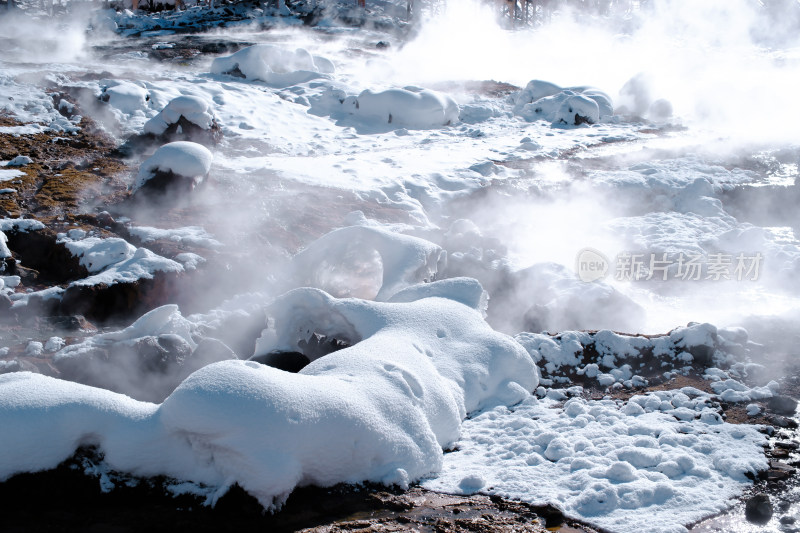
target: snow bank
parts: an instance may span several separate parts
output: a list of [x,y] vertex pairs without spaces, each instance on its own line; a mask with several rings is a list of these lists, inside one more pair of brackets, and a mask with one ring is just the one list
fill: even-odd
[[350,226],[333,231],[316,240],[292,259],[295,285],[317,287],[339,297],[350,296],[384,301],[400,290],[418,283],[433,280],[446,264],[448,254],[438,246],[421,238],[400,234],[377,227],[359,226]]
[[180,96],[170,101],[165,108],[154,117],[144,124],[144,133],[156,135],[162,135],[172,125],[178,123],[181,117],[193,124],[204,130],[208,130],[214,122],[215,118],[212,110],[208,103],[201,98],[194,96]]
[[394,126],[415,129],[422,129],[433,128],[454,124],[458,121],[459,113],[458,104],[448,95],[431,90],[415,88],[405,89],[394,88],[378,92],[365,90],[356,97],[347,97],[342,103],[345,111],[363,121],[390,124]]
[[303,48],[291,49],[269,44],[259,44],[242,49],[230,56],[215,58],[211,66],[211,73],[216,74],[224,74],[235,73],[244,77],[249,80],[259,80],[276,87],[286,87],[309,81],[334,72],[335,68],[332,62],[324,57],[314,56]]
[[[0,376],[0,449],[0,480],[19,472],[52,468],[84,444],[98,445],[109,468],[144,476],[165,475],[219,488],[211,502],[236,482],[268,508],[281,504],[296,485],[309,483],[325,486],[341,482],[371,481],[403,485],[440,469],[443,448],[458,439],[461,422],[467,413],[493,405],[518,403],[539,383],[536,370],[525,350],[509,337],[492,331],[478,311],[448,298],[436,297],[405,303],[380,303],[354,299],[338,300],[321,291],[307,288],[289,292],[270,306],[275,326],[263,335],[272,338],[271,347],[297,350],[309,330],[333,336],[343,327],[361,342],[312,362],[297,375],[248,361],[225,361],[206,366],[188,377],[160,406],[139,402],[107,391],[27,373]],[[147,328],[140,324],[119,338],[154,328],[175,315],[170,310],[147,317]]]
[[213,156],[207,148],[199,144],[185,141],[178,141],[161,146],[152,156],[142,163],[133,190],[138,190],[147,182],[153,178],[157,172],[171,173],[192,180],[197,184],[204,180],[210,171]]
[[[698,419],[682,420],[671,413],[644,412],[639,403],[655,401],[660,405],[666,401],[653,395],[642,400],[632,398],[630,403],[569,399],[561,408],[552,400],[528,399],[512,411],[500,407],[464,422],[464,436],[458,444],[459,450],[445,456],[443,472],[436,478],[424,483],[425,488],[455,493],[480,491],[539,504],[555,503],[570,516],[618,533],[640,532],[645,514],[648,532],[686,532],[685,525],[726,509],[750,482],[746,476],[767,469],[767,463],[762,447],[767,440],[755,427],[722,423],[717,413],[709,409],[708,416]],[[671,390],[674,403],[690,400],[686,394]],[[466,477],[483,479],[483,487],[476,488],[465,482]]]
[[531,122],[538,120],[544,120],[554,124],[577,125],[585,123],[593,124],[600,122],[603,118],[613,115],[613,105],[610,98],[604,93],[596,89],[585,87],[562,88],[552,83],[533,79],[524,89],[512,96],[514,107],[514,113]]

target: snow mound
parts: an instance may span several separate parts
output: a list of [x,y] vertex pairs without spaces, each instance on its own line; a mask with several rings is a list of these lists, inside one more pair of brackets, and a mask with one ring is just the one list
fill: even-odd
[[577,125],[585,123],[594,124],[613,114],[613,105],[609,96],[596,89],[585,87],[562,88],[552,83],[533,79],[525,88],[512,96],[514,107],[514,113],[531,122],[538,120],[544,120],[554,124]]
[[157,172],[171,173],[191,180],[196,184],[202,182],[210,172],[213,155],[206,147],[196,143],[185,141],[177,141],[162,146],[148,159],[142,163],[133,190],[138,190],[154,177]]
[[352,296],[381,301],[387,300],[400,290],[421,282],[432,281],[446,265],[447,253],[437,245],[423,239],[397,233],[377,227],[361,226],[351,226],[332,231],[315,241],[293,258],[292,265],[296,285],[320,288],[338,297]]
[[18,155],[6,164],[7,167],[24,166],[32,163],[33,161],[29,156]]
[[365,90],[356,97],[351,96],[344,99],[342,105],[347,113],[355,116],[362,121],[374,122],[413,129],[424,129],[441,127],[457,123],[460,111],[458,105],[450,96],[439,92],[411,87],[402,89],[395,88],[377,92]]
[[211,108],[207,102],[201,98],[194,96],[180,96],[170,101],[165,108],[154,117],[144,124],[144,132],[155,135],[163,135],[171,125],[178,123],[181,117],[193,124],[204,130],[208,130],[214,122],[215,118]]
[[306,82],[334,72],[335,68],[332,62],[324,57],[314,56],[303,48],[291,49],[269,44],[259,44],[242,49],[230,56],[215,58],[211,66],[211,73],[216,74],[230,74],[239,75],[249,80],[259,80],[276,87],[286,87]]
[[[477,409],[522,401],[538,383],[537,371],[524,349],[509,337],[491,330],[478,311],[448,298],[434,297],[406,303],[381,303],[355,299],[338,300],[321,291],[307,288],[288,293],[270,305],[273,327],[265,332],[270,347],[297,350],[309,331],[335,336],[344,328],[356,344],[313,361],[297,375],[249,361],[223,361],[202,368],[187,378],[161,405],[138,402],[117,393],[28,373],[0,376],[0,449],[0,480],[19,472],[50,469],[71,455],[80,445],[98,444],[110,469],[144,476],[165,475],[218,488],[209,504],[236,482],[268,508],[279,506],[298,483],[328,486],[340,482],[369,481],[403,485],[440,469],[443,449],[458,439],[462,419]],[[118,336],[122,338],[153,330],[175,318],[174,309],[166,309]]]
[[148,109],[148,102],[150,98],[148,90],[135,82],[116,80],[103,80],[100,82],[106,84],[100,98],[123,113],[130,114]]

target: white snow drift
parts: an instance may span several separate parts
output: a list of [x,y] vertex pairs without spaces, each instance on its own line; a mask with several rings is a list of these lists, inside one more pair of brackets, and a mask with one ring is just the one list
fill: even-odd
[[[219,488],[212,501],[236,481],[268,508],[281,504],[297,484],[331,485],[340,482],[371,481],[404,485],[442,467],[442,448],[458,440],[461,421],[468,412],[498,404],[520,402],[539,383],[536,368],[523,348],[509,337],[492,331],[476,310],[444,297],[429,297],[406,303],[378,303],[355,299],[338,300],[316,289],[297,289],[281,298],[270,308],[281,331],[272,331],[273,347],[295,348],[313,331],[331,336],[347,334],[358,343],[313,362],[296,375],[248,361],[226,361],[206,366],[186,379],[161,405],[140,402],[108,391],[28,373],[0,375],[0,450],[0,480],[19,472],[53,468],[82,445],[98,445],[109,468],[142,476],[163,474]],[[164,324],[153,323],[136,328],[158,331]],[[474,281],[469,291],[483,291]]]

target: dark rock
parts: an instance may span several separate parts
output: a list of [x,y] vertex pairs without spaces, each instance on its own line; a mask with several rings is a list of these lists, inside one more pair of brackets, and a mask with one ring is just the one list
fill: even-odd
[[796,518],[791,516],[784,516],[779,519],[781,524],[790,525],[795,523],[796,522]]
[[775,396],[767,400],[767,403],[770,410],[777,414],[788,416],[794,415],[796,411],[798,402],[794,399],[788,396]]
[[693,357],[695,362],[700,365],[705,367],[713,365],[713,358],[714,350],[713,346],[703,345],[688,347],[687,350]]
[[772,516],[773,509],[768,495],[761,493],[752,497],[746,502],[745,509],[745,515],[748,521],[758,524],[764,524],[768,522]]
[[102,211],[96,215],[96,220],[98,224],[102,227],[110,227],[115,226],[116,222],[110,213],[106,211]]
[[187,177],[168,171],[156,170],[150,179],[145,182],[134,194],[134,199],[140,202],[153,203],[159,204],[164,203],[175,203],[187,197],[205,181],[204,177]]
[[797,428],[798,426],[797,422],[789,418],[779,415],[768,415],[766,418],[772,425],[783,428]]
[[792,467],[779,461],[773,460],[769,460],[769,469],[767,472],[767,481],[779,481],[787,478],[794,474],[796,470]]
[[352,344],[347,341],[334,338],[330,338],[326,336],[315,333],[307,340],[299,340],[298,346],[309,360],[315,360],[326,355],[345,348]]
[[789,441],[779,441],[775,443],[775,446],[788,450],[797,450],[800,446],[797,442]]
[[184,117],[180,116],[177,122],[170,125],[161,136],[155,137],[160,144],[164,144],[170,142],[184,140],[194,142],[205,145],[216,145],[222,140],[222,130],[218,122],[214,120],[209,129],[204,129],[196,124],[188,120]]
[[87,269],[80,264],[80,260],[76,257],[62,244],[57,243],[57,236],[52,230],[44,229],[42,230],[25,232],[13,231],[6,232],[9,248],[18,255],[25,266],[38,272],[38,281],[50,284],[62,284],[89,276]]
[[143,313],[170,302],[175,302],[178,296],[176,292],[177,282],[183,274],[178,272],[156,272],[151,279],[140,279],[132,283],[101,284],[86,286],[75,285],[68,287],[57,304],[57,315],[82,315],[94,322],[104,323],[126,321],[139,316]]
[[566,519],[562,510],[553,504],[548,504],[543,506],[535,506],[533,510],[537,515],[545,520],[545,528],[553,528],[558,527],[565,523]]

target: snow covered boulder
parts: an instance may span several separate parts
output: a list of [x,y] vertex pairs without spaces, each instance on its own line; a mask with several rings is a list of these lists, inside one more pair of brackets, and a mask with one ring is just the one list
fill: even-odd
[[356,97],[351,96],[346,98],[342,103],[346,112],[365,122],[374,122],[378,124],[390,124],[394,127],[403,127],[413,129],[421,129],[436,128],[450,125],[458,121],[459,113],[459,106],[451,97],[445,94],[431,90],[415,88],[395,88],[379,92],[368,90],[364,91]]
[[142,163],[133,189],[134,193],[144,192],[149,197],[188,193],[204,182],[209,173],[213,157],[210,151],[205,147],[196,143],[185,141],[177,141],[162,146],[148,159]]
[[392,232],[381,228],[365,226],[351,226],[332,231],[315,241],[293,258],[294,282],[298,285],[320,288],[338,297],[350,296],[385,301],[404,288],[420,283],[434,280],[446,265],[447,255],[439,246],[420,238]]
[[610,117],[614,113],[612,101],[605,93],[590,87],[581,87],[561,88],[553,83],[537,80],[533,80],[521,91],[512,96],[515,113],[528,121],[544,120],[554,124],[577,125],[587,123],[592,124],[600,122],[605,117]]
[[335,68],[332,62],[324,57],[314,56],[301,47],[294,50],[271,44],[259,44],[242,49],[230,56],[215,58],[210,68],[213,74],[226,74],[245,78],[249,80],[259,80],[275,87],[287,87],[312,80],[334,72]]
[[221,139],[221,129],[208,102],[201,98],[194,96],[180,96],[170,101],[162,111],[145,123],[144,128],[144,133],[158,137],[165,137],[169,139],[180,138],[208,144],[212,143],[216,144]]
[[147,109],[150,96],[147,89],[136,83],[127,81],[113,80],[102,80],[101,83],[107,83],[99,99],[106,102],[124,114],[130,114]]
[[83,315],[93,320],[102,321],[127,318],[132,314],[156,307],[175,297],[177,280],[184,272],[182,265],[170,259],[160,256],[145,248],[137,248],[123,239],[90,237],[69,232],[74,238],[66,234],[59,234],[58,246],[70,257],[59,261],[67,266],[77,261],[79,268],[71,268],[65,272],[83,271],[87,276],[64,280],[67,285],[66,289],[57,288],[58,294],[47,294],[48,298],[53,297],[53,313],[63,315]]

